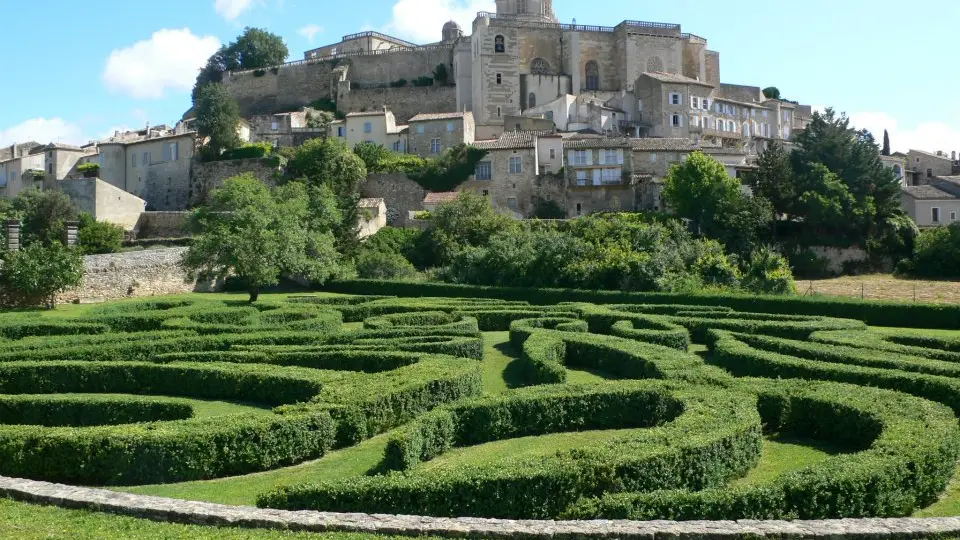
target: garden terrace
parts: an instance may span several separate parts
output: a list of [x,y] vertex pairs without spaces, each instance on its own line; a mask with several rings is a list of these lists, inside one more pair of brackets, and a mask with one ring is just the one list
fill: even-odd
[[[688,520],[879,518],[960,513],[955,467],[960,456],[960,332],[923,330],[925,322],[956,315],[935,306],[711,296],[541,291],[402,285],[396,292],[420,294],[415,297],[391,296],[385,283],[368,287],[375,295],[356,294],[359,285],[338,285],[352,294],[268,296],[252,304],[221,295],[199,295],[63,308],[55,312],[0,313],[0,476],[105,487],[113,491],[284,510],[513,519]],[[912,328],[891,327],[909,320]]]

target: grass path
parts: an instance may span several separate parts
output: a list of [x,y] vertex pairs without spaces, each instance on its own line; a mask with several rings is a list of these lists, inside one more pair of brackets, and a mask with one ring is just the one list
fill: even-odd
[[841,454],[843,450],[829,444],[808,439],[785,436],[772,436],[764,439],[761,458],[757,466],[744,477],[735,481],[732,485],[750,485],[768,482],[783,474],[822,462],[834,455]]
[[23,540],[45,540],[56,539],[89,540],[117,539],[152,540],[158,539],[175,540],[387,540],[391,537],[366,534],[330,533],[309,533],[260,529],[245,529],[164,523],[91,511],[66,509],[17,502],[0,497],[0,538]]

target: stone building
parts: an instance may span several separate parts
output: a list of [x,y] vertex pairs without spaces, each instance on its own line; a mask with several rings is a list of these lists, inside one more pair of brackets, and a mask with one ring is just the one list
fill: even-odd
[[409,152],[425,157],[437,157],[445,150],[460,144],[469,144],[475,141],[475,126],[472,112],[455,112],[453,113],[419,114],[413,117],[409,121],[407,148]]
[[380,110],[364,112],[355,112],[347,114],[345,120],[341,122],[336,122],[331,125],[331,136],[341,139],[352,148],[358,143],[365,142],[381,145],[388,149],[398,152],[407,152],[406,144],[408,125],[397,125],[394,114],[386,108]]
[[33,152],[42,145],[33,142],[18,144],[14,144],[7,148],[0,149],[0,196],[8,198],[14,198],[22,192],[29,189],[42,189],[45,170],[45,154],[39,151]]
[[884,166],[892,171],[895,177],[901,185],[905,187],[907,185],[906,168],[907,159],[906,155],[899,155],[896,154],[888,156],[881,155],[880,159]]
[[954,159],[942,152],[932,153],[920,150],[912,149],[906,155],[906,173],[908,180],[908,184],[913,186],[929,184],[936,177],[950,176],[953,172]]
[[458,190],[470,190],[485,197],[489,197],[493,206],[517,217],[529,217],[533,214],[538,192],[538,184],[539,158],[537,150],[539,134],[530,132],[506,132],[495,139],[476,141],[473,146],[488,151],[487,155],[478,164],[475,173]]
[[632,211],[637,209],[637,180],[633,174],[633,158],[629,139],[621,138],[589,137],[585,138],[571,137],[563,143],[565,163],[564,167],[567,196],[567,216],[578,216],[600,211]]
[[960,183],[960,177],[954,177],[955,181],[938,181],[931,185],[910,185],[903,187],[901,206],[906,213],[916,222],[919,227],[932,227],[951,224],[956,221],[960,211]]

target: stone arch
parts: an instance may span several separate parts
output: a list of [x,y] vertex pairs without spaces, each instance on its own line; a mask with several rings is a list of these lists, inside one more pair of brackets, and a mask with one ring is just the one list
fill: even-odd
[[664,72],[664,66],[662,60],[657,56],[653,56],[648,59],[647,66],[647,72]]
[[600,73],[599,64],[594,60],[589,60],[585,66],[585,76],[586,90],[599,90],[600,86]]
[[527,103],[527,104],[529,108],[536,107],[536,95],[534,92],[530,92],[528,96]]
[[550,75],[552,72],[549,63],[544,59],[539,57],[534,59],[531,63],[530,68],[530,73],[536,75]]
[[495,38],[495,53],[505,53],[505,39],[503,35],[496,35]]

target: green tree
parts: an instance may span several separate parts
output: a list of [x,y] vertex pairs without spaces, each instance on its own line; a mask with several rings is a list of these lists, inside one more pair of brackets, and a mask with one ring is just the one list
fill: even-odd
[[663,197],[679,216],[692,220],[698,230],[710,216],[714,215],[719,207],[740,196],[740,185],[738,180],[729,176],[721,163],[701,152],[694,152],[683,162],[672,165],[667,176],[663,193]]
[[432,74],[433,78],[438,84],[443,85],[448,84],[449,75],[449,71],[446,64],[441,63],[437,65]]
[[955,278],[960,277],[960,222],[955,222],[946,227],[937,227],[922,231],[916,239],[913,258],[910,270],[912,274],[919,277],[940,278]]
[[83,260],[78,250],[67,248],[61,243],[55,241],[46,246],[41,242],[31,243],[17,251],[6,252],[3,257],[3,264],[0,270],[0,303],[19,305],[41,305],[51,309],[56,306],[56,296],[67,289],[78,286],[82,282],[84,271]]
[[889,134],[885,128],[884,133],[883,142],[883,146],[881,151],[881,155],[886,156],[891,156],[891,148]]
[[35,242],[39,242],[47,246],[57,243],[62,243],[65,230],[65,222],[78,219],[78,213],[71,200],[65,193],[55,190],[26,190],[12,201],[12,209],[13,218],[22,220],[21,239],[22,246]]
[[209,84],[202,88],[196,101],[195,108],[197,131],[201,140],[205,140],[203,151],[204,158],[210,160],[218,159],[224,152],[240,147],[241,143],[237,128],[240,120],[239,107],[234,99],[222,84]]
[[353,149],[354,153],[363,161],[368,173],[375,173],[382,172],[382,165],[390,158],[391,152],[382,145],[370,142],[362,142],[355,145]]
[[248,27],[231,43],[222,47],[210,57],[198,75],[192,94],[195,105],[203,86],[222,82],[222,74],[227,71],[243,69],[257,69],[282,64],[290,53],[287,47],[280,36],[261,29]]
[[477,164],[488,152],[466,144],[459,144],[444,151],[438,159],[431,161],[419,171],[411,173],[408,176],[422,187],[430,191],[438,192],[453,191],[475,173]]
[[324,282],[337,272],[340,265],[331,234],[309,229],[310,202],[306,186],[298,182],[290,182],[272,191],[250,173],[225,180],[223,187],[212,192],[210,205],[196,210],[192,217],[198,233],[184,258],[185,267],[202,275],[224,278],[233,275],[245,282],[252,303],[256,301],[261,288],[278,284],[282,274],[305,277],[317,282]]
[[314,215],[329,216],[329,193],[335,195],[339,221],[334,231],[339,249],[348,256],[352,256],[359,245],[358,233],[360,212],[357,205],[361,196],[361,189],[366,179],[367,171],[363,161],[342,142],[334,138],[309,140],[298,149],[288,164],[287,173],[290,178],[303,179],[309,188],[312,211]]
[[774,86],[763,88],[762,92],[765,98],[772,99],[781,99],[781,93],[779,89]]
[[431,217],[432,226],[430,236],[435,248],[438,261],[442,264],[450,262],[458,251],[470,246],[477,247],[487,245],[491,237],[498,233],[516,227],[516,221],[495,211],[487,198],[466,191],[461,192],[457,200],[439,205]]
[[755,195],[767,199],[772,204],[774,211],[778,214],[788,216],[793,213],[793,207],[796,201],[796,183],[789,154],[785,151],[783,145],[777,141],[773,141],[758,157],[757,170],[747,176],[747,184],[751,186]]
[[78,246],[83,254],[106,254],[120,252],[125,233],[124,229],[120,226],[109,222],[97,221],[89,213],[81,213],[79,221]]

